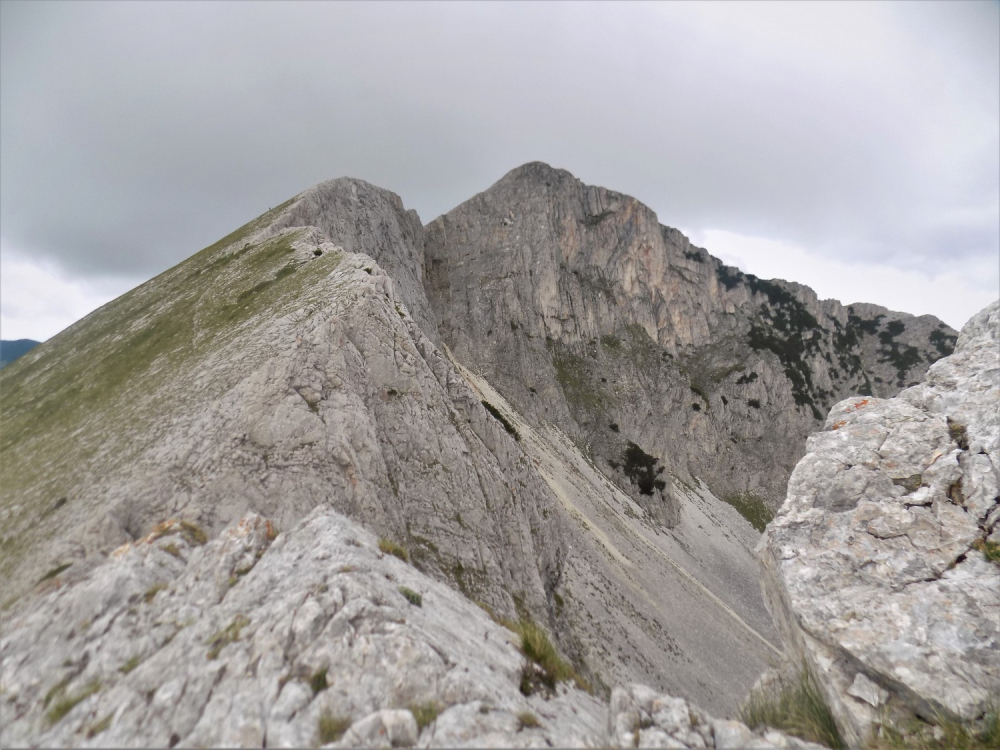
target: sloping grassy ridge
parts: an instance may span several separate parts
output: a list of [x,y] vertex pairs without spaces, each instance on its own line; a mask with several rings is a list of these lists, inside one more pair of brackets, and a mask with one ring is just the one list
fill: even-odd
[[78,487],[89,478],[77,474],[81,465],[99,472],[135,459],[168,421],[166,417],[196,400],[216,397],[234,384],[214,378],[194,391],[179,386],[223,347],[257,324],[256,311],[267,310],[266,321],[302,306],[310,297],[309,290],[338,266],[339,254],[295,251],[293,244],[302,232],[294,229],[251,245],[253,235],[273,222],[295,199],[278,206],[167,271],[110,302],[0,371],[0,575],[8,576],[54,513],[80,515],[74,503]]

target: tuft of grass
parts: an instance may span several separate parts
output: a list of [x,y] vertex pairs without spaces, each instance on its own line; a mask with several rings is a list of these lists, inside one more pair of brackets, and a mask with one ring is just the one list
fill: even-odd
[[80,692],[63,698],[57,701],[47,713],[46,716],[50,725],[56,724],[77,705],[101,689],[101,685],[99,681],[95,679],[87,683]]
[[803,665],[796,681],[771,690],[752,692],[739,713],[738,719],[752,729],[764,726],[775,728],[808,741],[822,744],[835,750],[846,748],[837,728],[833,717],[811,672]]
[[319,739],[319,744],[324,745],[338,741],[352,724],[352,720],[348,717],[336,716],[331,713],[327,710],[324,710],[319,717],[317,730]]
[[90,725],[86,731],[86,735],[87,739],[91,739],[109,728],[114,714],[112,712],[99,721]]
[[193,546],[203,546],[207,541],[207,535],[203,529],[195,524],[184,520],[180,521],[181,533],[185,540]]
[[62,564],[52,569],[39,579],[38,584],[54,578],[72,566],[72,563],[65,563],[67,564]]
[[145,604],[151,603],[159,592],[167,588],[167,584],[163,582],[158,582],[152,586],[145,592],[144,597]]
[[977,724],[966,724],[939,717],[931,724],[915,719],[902,729],[889,722],[884,722],[866,745],[867,750],[996,750],[1000,745],[1000,701],[995,701],[988,709],[981,722]]
[[324,668],[315,672],[310,679],[310,686],[314,695],[328,688],[327,673],[328,672],[327,668]]
[[142,660],[139,655],[132,655],[118,670],[123,674],[128,674],[136,668],[140,664]]
[[164,551],[182,561],[184,560],[183,556],[179,549],[175,543],[171,542],[161,547]]
[[422,607],[422,596],[417,592],[405,586],[399,586],[398,590],[407,600],[410,604],[418,607]]
[[518,731],[528,728],[537,728],[541,727],[541,723],[535,714],[530,711],[524,711],[519,713],[517,717],[519,726],[518,727]]
[[411,560],[408,551],[401,545],[382,536],[378,542],[379,550],[384,553],[393,555],[407,563]]
[[411,704],[408,708],[416,721],[418,729],[418,733],[435,721],[440,712],[440,705],[434,701],[428,701],[423,703]]
[[983,539],[978,539],[971,547],[982,552],[986,560],[995,564],[1000,565],[1000,544]]
[[[528,620],[522,619],[516,624],[501,620],[501,624],[508,627],[520,637],[520,647],[523,655],[531,662],[538,666],[537,675],[541,683],[550,690],[554,690],[557,682],[564,681],[574,681],[580,688],[589,692],[590,686],[575,670],[570,664],[563,659],[549,639],[545,630]],[[526,669],[522,675],[522,692],[531,687],[528,683],[532,682],[532,674],[535,670]]]
[[242,615],[237,615],[231,623],[225,628],[212,635],[206,643],[210,647],[206,657],[210,660],[215,660],[224,647],[240,639],[240,633],[242,628],[249,624],[249,619]]
[[768,523],[774,518],[774,514],[768,509],[763,500],[749,490],[732,495],[725,496],[721,499],[735,508],[758,532],[763,533]]

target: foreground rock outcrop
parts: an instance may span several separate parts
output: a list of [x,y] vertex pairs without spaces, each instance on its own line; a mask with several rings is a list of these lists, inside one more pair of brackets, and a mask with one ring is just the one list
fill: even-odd
[[554,689],[524,690],[525,675],[536,669],[519,651],[519,638],[462,595],[380,549],[377,537],[334,511],[317,509],[292,529],[279,533],[272,522],[255,515],[246,517],[206,544],[201,529],[187,522],[163,521],[145,538],[121,547],[80,581],[65,586],[57,580],[38,608],[8,624],[0,641],[3,747],[92,747],[142,746],[345,747],[541,747],[816,748],[773,731],[752,732],[737,722],[715,719],[690,703],[640,685],[614,689],[610,704],[566,682]]
[[786,501],[759,544],[767,603],[794,659],[804,660],[816,676],[845,739],[854,746],[865,742],[877,720],[904,722],[907,717],[976,721],[1000,695],[1000,567],[983,553],[1000,539],[1000,305],[995,303],[972,318],[963,329],[954,354],[932,365],[924,382],[889,400],[856,397],[839,403],[830,412],[823,431],[809,438],[806,454],[791,476]]

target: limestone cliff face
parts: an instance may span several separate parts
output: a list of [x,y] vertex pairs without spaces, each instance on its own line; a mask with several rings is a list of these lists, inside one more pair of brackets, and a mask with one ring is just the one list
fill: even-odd
[[770,610],[794,659],[804,659],[815,672],[846,740],[853,745],[863,744],[877,722],[888,718],[903,726],[914,714],[933,722],[941,716],[967,721],[979,719],[1000,692],[1000,568],[984,554],[1000,542],[1000,303],[995,303],[972,318],[963,329],[954,354],[932,365],[924,382],[888,400],[856,397],[836,404],[820,432],[809,438],[806,455],[792,473],[785,503],[759,544],[765,591]]
[[929,315],[918,318],[869,305],[843,306],[833,300],[820,301],[808,287],[745,275],[694,246],[678,231],[661,225],[652,210],[627,195],[583,184],[566,172],[535,162],[512,171],[491,188],[429,224],[426,230],[425,286],[443,338],[458,359],[484,375],[529,419],[558,425],[588,450],[600,467],[662,523],[671,524],[679,514],[668,475],[703,478],[719,497],[751,492],[777,508],[791,469],[803,453],[804,440],[832,404],[851,393],[890,395],[918,380],[930,363],[952,350],[955,332]]

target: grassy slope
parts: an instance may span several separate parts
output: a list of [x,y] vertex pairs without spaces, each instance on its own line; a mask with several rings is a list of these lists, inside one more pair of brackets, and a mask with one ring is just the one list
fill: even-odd
[[64,496],[69,512],[80,489],[141,454],[172,415],[205,398],[216,397],[234,384],[222,377],[200,382],[197,394],[182,386],[216,353],[263,322],[301,307],[309,296],[308,290],[335,268],[339,257],[329,253],[320,258],[291,246],[299,232],[292,231],[251,246],[243,241],[273,221],[290,204],[289,200],[167,271],[99,309],[0,371],[0,575],[7,577],[40,535],[53,533],[49,510]]

